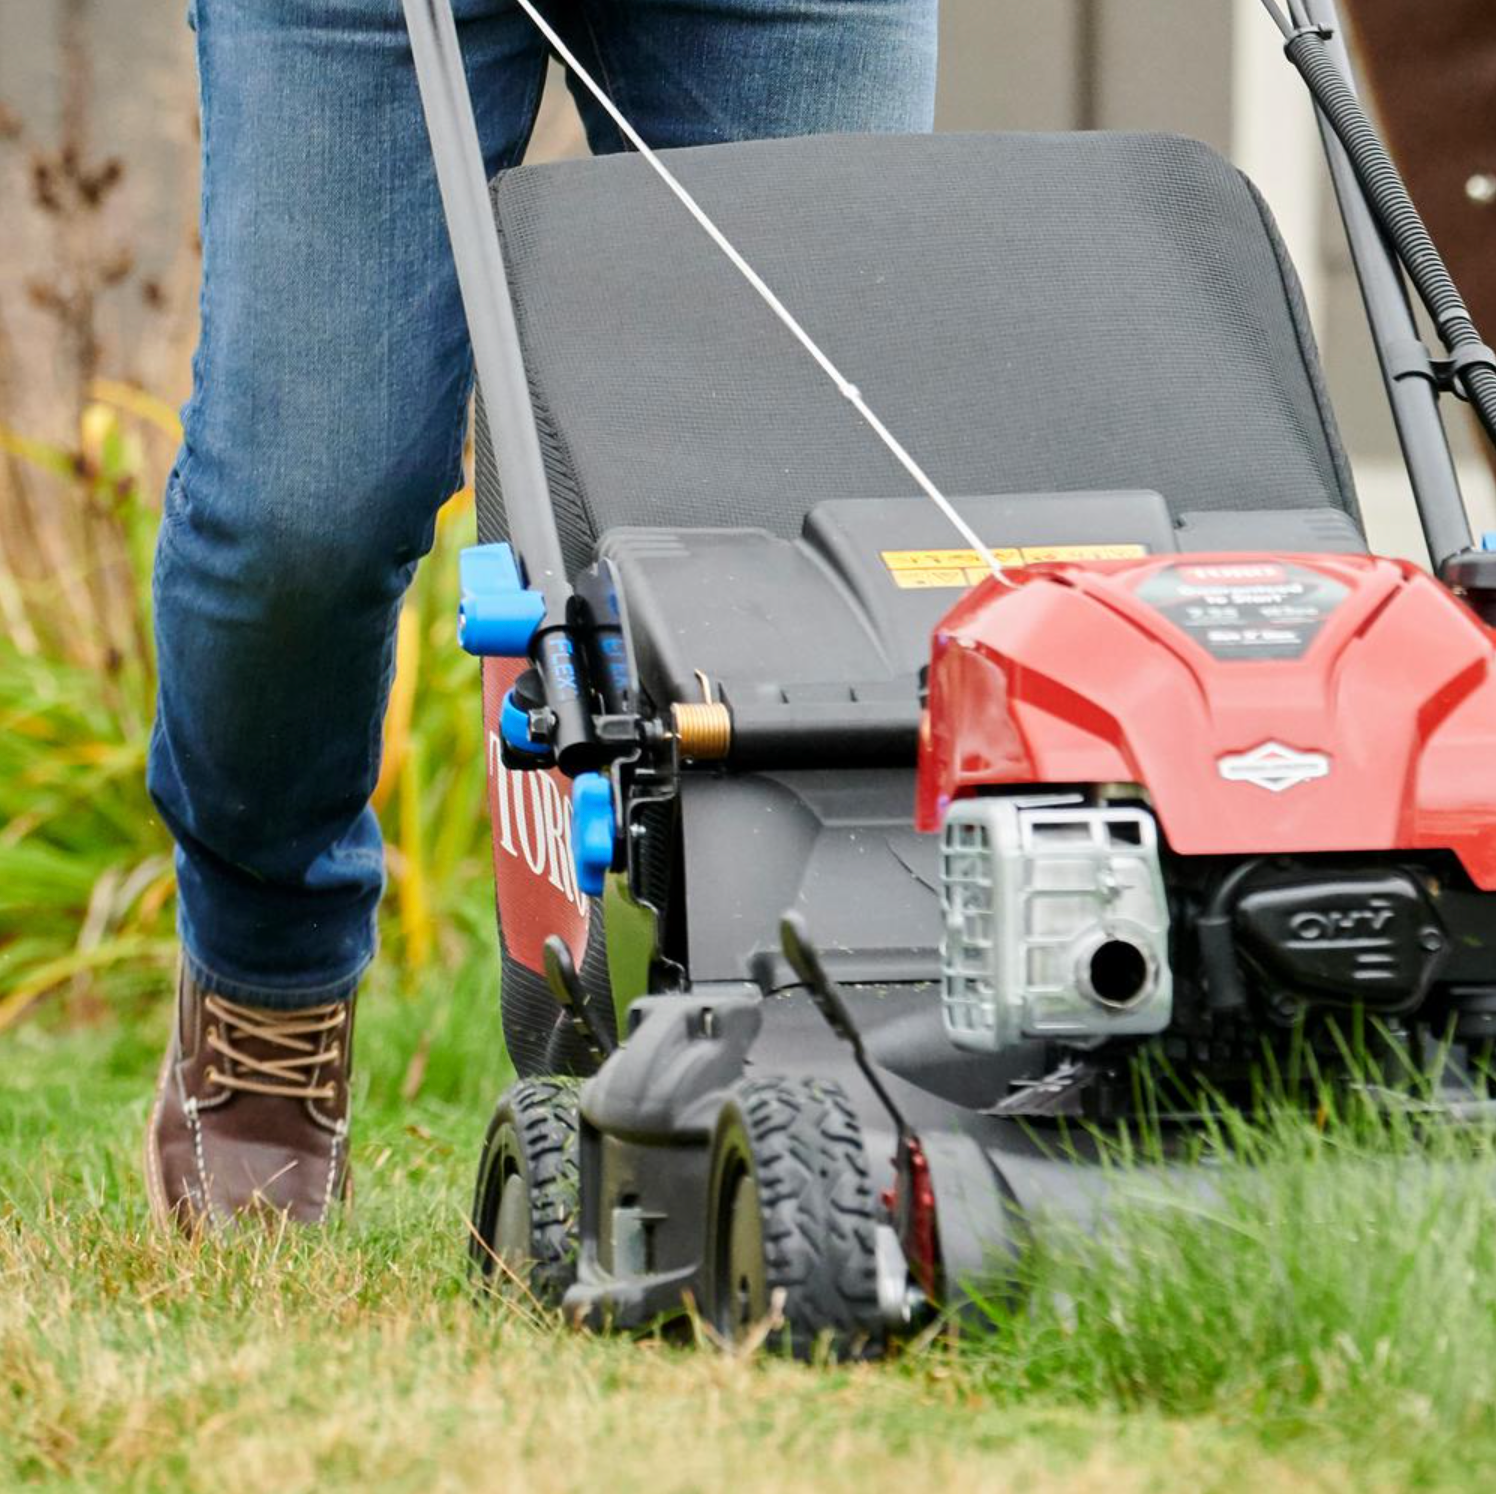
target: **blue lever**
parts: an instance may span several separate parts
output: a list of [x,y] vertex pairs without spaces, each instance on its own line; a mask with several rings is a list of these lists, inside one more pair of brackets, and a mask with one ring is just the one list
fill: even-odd
[[479,657],[523,658],[528,655],[533,637],[546,612],[543,596],[525,587],[511,545],[503,543],[465,547],[460,556],[460,599],[458,619],[458,641],[465,651]]
[[1496,531],[1487,531],[1482,534],[1480,548],[1486,552],[1491,552],[1496,551]]
[[573,821],[572,832],[578,889],[584,894],[594,896],[602,895],[606,875],[613,865],[616,843],[616,822],[612,784],[604,775],[594,772],[577,775],[572,784]]

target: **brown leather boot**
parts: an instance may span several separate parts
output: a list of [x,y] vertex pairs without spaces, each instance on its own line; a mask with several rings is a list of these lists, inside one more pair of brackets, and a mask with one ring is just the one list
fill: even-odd
[[153,1212],[159,1221],[189,1231],[223,1226],[247,1215],[287,1218],[296,1223],[321,1224],[347,1191],[348,1085],[353,1009],[351,1001],[292,1011],[275,1011],[241,1005],[199,989],[184,973],[178,983],[177,1023],[163,1063],[146,1140],[146,1179]]

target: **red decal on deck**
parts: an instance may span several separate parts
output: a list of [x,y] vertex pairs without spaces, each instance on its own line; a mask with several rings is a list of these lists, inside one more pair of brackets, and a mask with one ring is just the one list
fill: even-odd
[[522,964],[537,971],[542,969],[544,941],[552,934],[561,936],[578,964],[582,962],[587,940],[590,900],[577,889],[572,846],[572,810],[569,780],[555,770],[517,770],[504,767],[500,749],[500,714],[504,697],[525,666],[522,661],[487,659],[483,661],[483,689],[488,788],[500,933],[509,953]]

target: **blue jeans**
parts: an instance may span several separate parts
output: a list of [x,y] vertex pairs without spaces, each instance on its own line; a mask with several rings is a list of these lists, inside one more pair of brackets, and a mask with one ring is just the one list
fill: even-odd
[[[203,270],[200,338],[182,448],[168,485],[154,580],[161,694],[148,771],[149,789],[178,846],[180,929],[189,974],[231,1000],[283,1009],[350,997],[373,953],[384,856],[369,797],[376,780],[400,599],[433,538],[436,509],[458,484],[472,364],[398,0],[193,0],[202,98]],[[919,131],[932,125],[937,0],[549,0],[546,12],[648,140],[661,147],[818,131]],[[454,0],[488,166],[494,172],[520,159],[532,128],[548,62],[540,38],[511,0]],[[614,125],[574,86],[593,151],[621,148]]]

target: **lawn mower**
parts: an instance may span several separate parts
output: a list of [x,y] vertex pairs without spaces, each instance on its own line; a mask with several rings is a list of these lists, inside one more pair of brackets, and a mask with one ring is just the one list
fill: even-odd
[[[639,149],[484,178],[449,0],[405,3],[478,368],[478,544],[462,557],[461,645],[482,658],[506,1014],[555,1014],[544,1041],[509,1039],[523,1077],[499,1100],[479,1168],[470,1255],[483,1282],[519,1281],[578,1320],[637,1329],[689,1311],[729,1340],[776,1328],[795,1350],[877,1351],[1001,1277],[1040,1220],[1095,1225],[1125,1185],[1106,1138],[1149,1120],[1162,1138],[1150,1166],[1187,1174],[1210,1097],[1249,1104],[1266,1071],[1376,1083],[1343,1055],[1352,1030],[1388,1065],[1438,1054],[1437,1104],[1480,1109],[1479,1063],[1496,1033],[1496,541],[1474,542],[1439,408],[1456,394],[1496,432],[1496,369],[1358,99],[1332,0],[1265,3],[1311,93],[1433,567],[1371,556],[1296,275],[1265,204],[1243,175],[1202,144],[1171,136],[1115,133],[825,137],[650,151],[530,3],[523,6]],[[1443,344],[1431,355],[1410,306],[1410,284]]]

